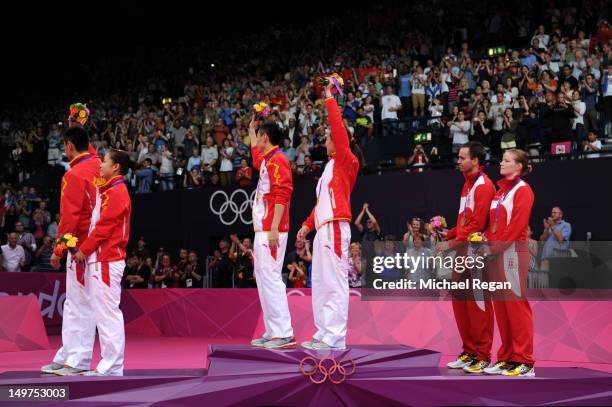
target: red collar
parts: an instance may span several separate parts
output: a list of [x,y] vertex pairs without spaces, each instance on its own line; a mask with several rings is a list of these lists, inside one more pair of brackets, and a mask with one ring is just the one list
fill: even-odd
[[471,184],[471,183],[475,182],[475,181],[479,175],[483,174],[483,172],[484,166],[480,166],[477,173],[472,174],[464,173],[465,180],[466,182]]
[[100,192],[104,192],[115,186],[122,182],[123,182],[123,176],[119,175],[117,175],[108,180],[103,184],[99,187],[100,191]]
[[279,149],[279,146],[273,146],[267,151],[263,154],[264,158],[264,159],[268,160],[274,153],[275,151]]
[[86,152],[76,156],[69,164],[71,168],[78,164],[79,163],[91,157],[92,156],[90,152]]
[[509,189],[517,183],[520,182],[520,177],[515,177],[510,179],[504,178],[500,179],[497,183],[501,190],[505,191]]

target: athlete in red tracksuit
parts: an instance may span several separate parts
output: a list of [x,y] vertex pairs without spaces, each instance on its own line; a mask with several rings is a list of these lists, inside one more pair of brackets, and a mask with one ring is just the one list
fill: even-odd
[[530,187],[520,176],[529,173],[530,169],[526,153],[520,150],[513,149],[505,151],[500,172],[505,177],[498,182],[499,188],[491,204],[489,227],[486,233],[486,238],[490,243],[490,251],[494,258],[489,267],[491,271],[490,280],[497,282],[510,282],[511,290],[496,291],[493,302],[496,319],[502,342],[497,355],[498,359],[497,364],[485,370],[485,373],[512,376],[535,376],[533,352],[533,320],[530,306],[526,298],[527,283],[530,258],[528,247],[528,226],[535,195]]
[[[458,154],[458,164],[465,177],[457,220],[457,225],[446,234],[449,241],[449,249],[456,249],[456,256],[467,256],[467,241],[470,234],[476,232],[484,232],[488,221],[490,203],[495,193],[495,188],[493,183],[483,171],[481,164],[487,155],[482,144],[475,142],[470,142],[461,148]],[[456,360],[448,364],[448,368],[463,369],[469,372],[478,372],[489,364],[493,335],[493,308],[488,298],[475,296],[473,290],[464,290],[459,293],[455,292],[452,301],[454,315],[460,336],[462,340],[462,352]],[[462,281],[474,276],[475,271],[460,274],[454,271],[452,275],[453,281]]]
[[254,273],[263,314],[265,330],[261,338],[252,340],[251,345],[271,349],[294,348],[296,344],[293,332],[286,293],[286,286],[282,279],[282,271],[289,228],[290,201],[293,188],[292,176],[289,162],[278,146],[281,138],[281,132],[277,125],[271,122],[263,123],[256,133],[257,121],[252,120],[250,126],[251,140],[257,144],[252,146],[253,166],[260,174],[253,206],[253,222],[255,234],[253,249],[254,263]]
[[326,146],[330,158],[317,185],[317,202],[311,213],[298,233],[298,239],[303,240],[310,231],[316,228],[317,232],[313,242],[312,265],[312,295],[314,320],[317,330],[312,340],[302,343],[303,347],[310,349],[344,348],[347,328],[349,293],[348,280],[349,260],[349,248],[351,237],[350,222],[352,218],[350,200],[350,195],[354,186],[359,168],[358,160],[350,150],[348,133],[343,124],[341,114],[336,101],[331,94],[332,80],[327,87],[325,104],[331,129],[331,137],[327,138]]
[[[78,238],[77,249],[81,246],[88,234],[93,209],[95,204],[96,194],[94,179],[99,176],[100,160],[95,151],[89,144],[89,138],[86,130],[78,125],[67,130],[64,135],[65,154],[71,159],[70,168],[64,175],[61,182],[60,221],[58,228],[58,236],[70,233]],[[74,261],[68,252],[66,267],[66,296],[63,308],[62,339],[62,346],[56,354],[51,365],[43,366],[41,370],[45,373],[68,374],[79,371],[89,370],[92,356],[92,350],[95,337],[95,324],[91,316],[92,311],[85,284],[85,266]],[[60,257],[53,255],[50,262],[55,268],[59,268]]]
[[126,152],[111,149],[106,155],[100,169],[103,180],[97,191],[96,204],[93,212],[89,235],[83,243],[75,257],[75,261],[87,261],[86,275],[89,294],[93,312],[92,318],[98,330],[102,358],[94,371],[88,375],[123,375],[125,338],[123,316],[119,306],[121,294],[121,282],[125,266],[126,248],[129,239],[130,229],[131,200],[123,178],[127,172],[129,164],[129,157]]

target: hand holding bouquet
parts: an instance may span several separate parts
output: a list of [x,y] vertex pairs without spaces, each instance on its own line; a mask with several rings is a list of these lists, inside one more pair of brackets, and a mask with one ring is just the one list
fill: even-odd
[[330,83],[334,85],[331,89],[331,94],[338,94],[343,95],[342,87],[344,86],[344,82],[342,77],[338,73],[334,73],[328,77],[321,77],[319,80],[321,86],[325,87],[329,86]]
[[72,127],[75,125],[75,121],[78,125],[84,126],[89,118],[90,112],[86,105],[82,103],[75,103],[70,106],[69,111],[69,116],[68,120],[69,122],[69,126]]
[[271,110],[269,106],[264,102],[260,102],[260,103],[255,104],[254,103],[253,108],[255,112],[255,120],[257,121],[261,121],[266,119],[270,116],[271,112]]
[[78,242],[78,238],[70,233],[67,233],[56,238],[55,243],[53,250],[53,254],[60,258],[64,255],[66,251],[70,251],[73,255],[76,251],[76,246]]

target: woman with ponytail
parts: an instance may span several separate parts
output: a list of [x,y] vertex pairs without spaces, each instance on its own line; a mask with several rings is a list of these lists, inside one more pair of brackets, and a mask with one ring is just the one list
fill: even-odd
[[528,229],[534,197],[531,187],[521,178],[531,172],[528,156],[524,151],[517,149],[509,149],[504,153],[500,168],[500,172],[503,177],[498,183],[499,188],[492,201],[490,209],[489,226],[485,236],[490,243],[490,253],[493,259],[489,264],[489,279],[494,282],[510,282],[510,289],[495,291],[493,303],[495,316],[502,342],[497,356],[499,362],[483,370],[485,373],[509,376],[535,376],[533,353],[533,322],[531,308],[526,298],[526,294],[530,255],[528,247]]

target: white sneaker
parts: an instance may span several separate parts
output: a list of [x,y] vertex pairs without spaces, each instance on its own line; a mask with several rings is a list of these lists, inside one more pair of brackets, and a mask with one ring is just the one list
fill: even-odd
[[70,376],[79,375],[87,370],[69,367],[66,366],[61,369],[57,370],[53,372],[55,375],[62,376]]
[[465,367],[470,365],[474,359],[474,356],[471,355],[465,352],[464,352],[460,354],[456,360],[451,362],[447,363],[447,367],[451,369],[462,369]]
[[99,371],[93,370],[95,371],[86,371],[80,374],[83,376],[104,376],[104,374],[97,372]]
[[312,340],[305,341],[301,343],[301,347],[307,349],[311,350],[315,349],[313,347],[314,343],[319,342],[317,339],[313,338],[310,339]]
[[287,338],[273,338],[263,344],[263,347],[267,349],[273,350],[290,349],[295,348],[297,344],[296,345],[295,337],[289,337]]
[[63,368],[64,366],[65,365],[61,364],[53,362],[53,363],[41,367],[41,372],[44,373],[51,374],[55,374],[55,372]]
[[317,341],[312,344],[312,349],[315,350],[344,350],[347,348],[345,347],[334,347],[329,345],[322,341]]
[[262,336],[261,338],[255,339],[250,342],[250,345],[256,347],[264,347],[264,344],[269,341],[271,340]]
[[520,363],[513,366],[513,368],[503,372],[502,375],[507,376],[514,376],[535,377],[535,370],[533,366],[524,363]]
[[467,373],[483,373],[484,369],[488,367],[490,363],[490,362],[482,360],[477,359],[473,359],[471,363],[467,366],[463,367],[463,371]]
[[498,361],[496,364],[486,368],[482,371],[486,374],[493,375],[502,375],[504,371],[508,370],[513,368],[513,364],[502,361]]

